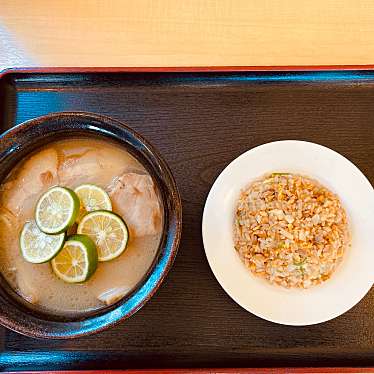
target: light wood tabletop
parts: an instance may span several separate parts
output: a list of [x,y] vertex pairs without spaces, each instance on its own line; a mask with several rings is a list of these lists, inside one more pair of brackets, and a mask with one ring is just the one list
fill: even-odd
[[363,64],[374,64],[374,2],[370,0],[190,0],[68,0],[60,1],[38,0],[0,0],[0,70],[7,67],[34,66],[211,66],[229,65],[233,66]]

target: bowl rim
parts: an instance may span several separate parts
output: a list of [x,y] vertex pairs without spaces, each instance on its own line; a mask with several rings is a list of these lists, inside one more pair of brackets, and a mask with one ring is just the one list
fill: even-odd
[[[53,339],[68,339],[81,337],[102,331],[128,318],[135,313],[149,301],[161,285],[172,266],[177,254],[182,232],[182,204],[177,185],[170,169],[158,150],[141,135],[124,123],[108,116],[94,113],[79,111],[65,111],[52,113],[25,121],[0,134],[0,165],[22,150],[24,145],[32,149],[25,153],[29,154],[41,146],[34,144],[43,137],[43,126],[49,125],[49,130],[54,130],[60,133],[68,130],[69,134],[65,133],[60,139],[67,138],[78,133],[90,133],[91,135],[116,141],[136,157],[137,153],[142,155],[148,163],[148,169],[159,178],[157,185],[162,181],[162,186],[158,185],[162,193],[165,217],[163,232],[158,252],[150,268],[131,293],[100,314],[73,321],[53,321],[39,318],[27,313],[31,311],[7,299],[5,305],[0,306],[0,324],[23,335],[36,338]],[[19,135],[28,134],[31,130],[35,134],[19,141]],[[22,324],[18,313],[12,313],[16,308],[26,319]],[[9,292],[0,287],[0,299]],[[68,325],[74,328],[62,329]],[[48,138],[53,136],[49,132]],[[120,309],[122,313],[115,313]],[[142,148],[137,150],[136,145]]]

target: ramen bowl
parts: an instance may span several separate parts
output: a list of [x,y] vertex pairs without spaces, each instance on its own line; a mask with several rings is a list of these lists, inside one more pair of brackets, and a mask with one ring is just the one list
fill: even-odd
[[159,244],[152,264],[132,290],[118,301],[102,308],[63,315],[42,308],[25,300],[12,288],[3,276],[0,277],[0,324],[12,330],[31,337],[61,339],[80,337],[103,330],[128,318],[137,311],[155,294],[171,267],[176,256],[181,234],[182,211],[180,198],[176,184],[169,168],[156,149],[140,135],[121,122],[101,115],[81,112],[63,112],[40,117],[17,125],[0,136],[0,184],[17,165],[35,151],[57,141],[78,138],[101,140],[122,147],[143,166],[152,179],[158,191],[163,218]]

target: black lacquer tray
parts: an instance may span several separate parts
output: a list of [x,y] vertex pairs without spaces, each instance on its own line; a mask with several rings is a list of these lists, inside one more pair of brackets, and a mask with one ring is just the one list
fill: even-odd
[[292,327],[277,325],[260,319],[242,309],[227,296],[215,279],[206,261],[201,238],[201,216],[207,194],[216,177],[231,160],[250,148],[266,142],[284,139],[308,140],[330,147],[352,160],[374,184],[374,70],[285,71],[201,71],[197,69],[181,72],[170,69],[114,69],[110,70],[64,69],[43,71],[9,71],[0,78],[0,132],[26,120],[52,112],[65,111],[85,111],[103,114],[123,121],[146,137],[162,154],[171,167],[181,192],[183,203],[183,232],[181,245],[175,264],[160,290],[144,308],[128,320],[105,332],[77,340],[61,341],[33,340],[0,327],[0,370],[53,369],[93,369],[187,367],[239,367],[374,366],[374,289],[353,309],[336,319],[323,324],[307,327]]

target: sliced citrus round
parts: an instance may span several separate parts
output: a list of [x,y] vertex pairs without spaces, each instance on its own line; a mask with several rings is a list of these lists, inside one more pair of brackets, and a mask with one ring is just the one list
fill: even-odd
[[126,248],[129,238],[129,233],[126,224],[121,217],[112,212],[102,210],[89,213],[83,217],[78,226],[77,232],[88,236],[95,242],[98,253],[98,257],[99,261],[109,261],[121,255]]
[[84,235],[74,235],[68,238],[59,254],[51,261],[52,268],[54,272],[59,278],[68,283],[80,283],[86,281],[92,276],[96,269],[98,260],[97,251],[95,245],[91,239]]
[[34,263],[41,263],[48,262],[57,255],[64,245],[65,239],[65,233],[54,235],[49,235],[42,232],[36,224],[35,221],[30,221],[25,223],[21,232],[19,242],[20,240],[20,247],[22,255],[27,262]]
[[101,188],[95,185],[91,184],[84,184],[77,187],[74,191],[77,195],[80,201],[80,212],[76,221],[80,222],[84,215],[90,212],[100,210],[105,210],[112,211],[112,206],[111,201],[107,193]]
[[56,234],[67,230],[71,226],[73,225],[79,212],[80,202],[75,192],[67,188],[58,186],[50,188],[45,194],[43,194],[37,203],[35,213],[35,219],[40,230],[48,234]]

